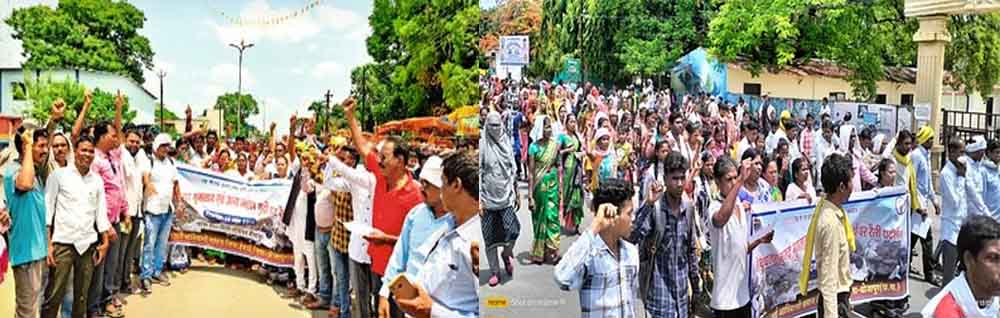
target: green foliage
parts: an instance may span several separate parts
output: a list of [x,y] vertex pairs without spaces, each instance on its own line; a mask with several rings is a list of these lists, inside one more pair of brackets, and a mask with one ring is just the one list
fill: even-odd
[[[240,94],[233,92],[216,97],[217,99],[213,109],[219,109],[223,110],[223,117],[224,123],[223,127],[233,127],[233,134],[237,136],[246,136],[253,130],[252,125],[246,122],[246,118],[258,114],[259,110],[257,101],[249,94]],[[242,109],[242,119],[239,117],[240,109]],[[239,132],[235,127],[240,127]]]
[[528,69],[529,75],[548,76],[559,72],[568,58],[581,58],[585,80],[619,83],[629,82],[633,76],[653,77],[666,74],[680,56],[704,44],[708,23],[715,11],[715,6],[704,0],[550,0],[543,3],[541,29],[541,39],[532,39],[533,48],[539,51],[539,57],[534,59]]
[[167,107],[163,107],[161,108],[159,102],[155,106],[155,116],[154,120],[158,122],[161,117],[161,109],[163,110],[162,115],[163,115],[163,119],[168,121],[171,120],[179,120],[180,118],[173,112]]
[[140,84],[144,82],[143,70],[152,68],[153,53],[149,40],[137,32],[143,27],[145,20],[144,14],[126,1],[96,0],[60,0],[57,8],[53,9],[43,4],[14,10],[11,16],[4,21],[14,29],[13,37],[22,41],[24,54],[27,58],[24,67],[30,69],[78,68],[82,69],[106,71],[130,77]]
[[974,16],[960,16],[952,17],[949,28],[952,37],[952,41],[946,51],[946,67],[951,69],[957,76],[961,83],[965,84],[968,88],[985,96],[991,95],[994,85],[1000,82],[1000,30],[1000,12],[991,14]]
[[398,1],[376,0],[368,21],[374,33],[367,39],[368,52],[387,74],[379,79],[393,86],[393,90],[385,90],[386,95],[377,95],[372,97],[394,101],[398,98],[405,107],[391,113],[392,118],[398,118],[428,115],[434,105],[444,104],[453,109],[466,105],[477,98],[478,89],[469,89],[469,85],[458,84],[463,80],[474,84],[477,67],[476,30],[479,20],[479,9],[476,2],[471,0],[402,0]]
[[[358,105],[356,109],[357,118],[366,131],[372,131],[376,124],[407,117],[401,110],[406,109],[399,94],[394,88],[390,75],[390,66],[385,64],[376,64],[370,63],[352,69],[351,74],[352,89],[351,94],[357,98]],[[335,109],[336,110],[342,117],[343,109]]]
[[[28,96],[29,106],[25,109],[18,110],[23,114],[43,125],[48,121],[51,115],[53,102],[58,99],[63,99],[66,105],[63,118],[57,125],[67,131],[71,129],[83,105],[85,86],[69,79],[59,80],[53,80],[49,77],[44,77],[40,79],[33,79],[29,73],[25,72],[25,84]],[[91,91],[92,101],[90,109],[86,115],[86,124],[92,124],[102,121],[113,121],[115,117],[115,93],[106,92],[98,88]],[[127,96],[125,96],[125,103],[123,107],[123,123],[133,122],[137,111],[130,110]]]

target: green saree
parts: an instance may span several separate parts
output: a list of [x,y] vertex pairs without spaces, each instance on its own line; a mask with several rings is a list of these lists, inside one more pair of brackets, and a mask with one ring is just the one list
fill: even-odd
[[535,205],[532,214],[534,241],[532,252],[533,256],[541,257],[545,255],[546,250],[559,250],[559,237],[561,230],[561,225],[559,219],[559,181],[557,168],[554,164],[558,157],[559,143],[551,139],[545,146],[534,143],[529,147],[529,154],[535,162],[533,174],[536,185],[532,192]]

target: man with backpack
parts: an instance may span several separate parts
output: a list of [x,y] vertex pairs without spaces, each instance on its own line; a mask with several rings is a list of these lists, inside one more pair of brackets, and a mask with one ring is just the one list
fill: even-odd
[[699,295],[698,261],[693,230],[695,225],[694,203],[683,197],[684,185],[689,167],[688,162],[680,152],[673,151],[668,154],[664,164],[665,181],[658,181],[651,186],[646,200],[635,217],[629,241],[635,243],[641,242],[639,254],[641,263],[650,265],[640,268],[640,295],[650,316],[687,318],[690,308],[689,284],[695,287],[694,293]]

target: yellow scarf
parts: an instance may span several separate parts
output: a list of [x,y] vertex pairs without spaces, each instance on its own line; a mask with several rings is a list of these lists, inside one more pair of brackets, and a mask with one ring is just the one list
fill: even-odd
[[[817,223],[820,212],[823,206],[827,201],[824,195],[817,205],[810,222],[807,233],[805,253],[802,263],[802,270],[799,277],[799,287],[802,295],[806,295],[808,286],[809,277],[811,270],[811,261],[813,256],[815,233]],[[845,214],[840,220],[844,228],[851,253],[856,250],[855,239],[853,229],[848,219],[846,212],[841,209]]]
[[897,151],[893,151],[896,161],[901,165],[905,166],[908,174],[908,193],[910,194],[911,210],[914,211],[921,208],[917,186],[917,178],[914,166],[913,166],[910,155],[900,155]]

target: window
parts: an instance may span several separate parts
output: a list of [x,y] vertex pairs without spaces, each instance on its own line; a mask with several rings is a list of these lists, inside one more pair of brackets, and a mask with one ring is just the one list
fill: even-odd
[[17,101],[21,101],[26,100],[27,96],[26,87],[24,83],[20,82],[11,82],[11,89],[13,93],[13,100]]
[[847,96],[845,92],[830,92],[829,95],[829,99],[832,101],[844,101],[848,98],[845,96]]
[[743,94],[750,95],[759,96],[761,93],[761,84],[755,83],[744,83],[743,86]]
[[886,102],[887,96],[884,94],[877,94],[875,99],[875,103],[878,104],[886,104]]
[[900,103],[901,105],[905,105],[912,106],[913,104],[913,99],[914,95],[912,94],[901,94],[900,98],[901,102]]

